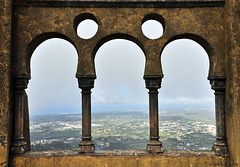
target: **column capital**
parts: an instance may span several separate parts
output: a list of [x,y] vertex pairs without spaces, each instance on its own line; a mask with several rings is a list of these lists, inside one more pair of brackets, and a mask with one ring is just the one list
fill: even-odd
[[14,89],[15,88],[17,90],[22,90],[26,89],[29,81],[31,77],[27,75],[15,75],[17,76],[13,76]]
[[211,76],[213,77],[208,77],[209,82],[210,80],[211,87],[213,90],[218,91],[225,91],[226,83],[226,77],[224,76]]
[[96,76],[94,75],[79,75],[75,77],[78,79],[79,88],[84,89],[92,89],[94,86],[94,81],[96,78]]
[[144,77],[147,90],[148,89],[157,89],[161,88],[161,83],[163,76],[164,75],[145,75]]

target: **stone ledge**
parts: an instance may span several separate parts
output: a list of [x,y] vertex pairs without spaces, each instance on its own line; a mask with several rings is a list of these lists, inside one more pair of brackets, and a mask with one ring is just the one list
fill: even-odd
[[16,157],[53,157],[72,156],[91,156],[96,157],[115,156],[169,156],[167,157],[172,156],[198,156],[213,157],[217,157],[213,151],[209,151],[189,150],[164,150],[164,152],[162,153],[148,153],[147,151],[143,150],[109,150],[97,151],[93,153],[85,153],[79,154],[77,150],[62,150],[58,151],[51,151],[33,152],[29,152],[22,154],[17,154],[13,156]]
[[192,166],[196,167],[223,166],[229,166],[239,164],[238,162],[233,162],[227,157],[218,157],[211,151],[176,151],[168,150],[163,153],[157,154],[150,154],[145,151],[133,150],[115,150],[111,151],[101,151],[93,153],[83,154],[78,154],[77,151],[60,151],[38,152],[31,152],[19,155],[14,156],[10,161],[10,166],[15,167],[53,167],[65,166],[78,167],[104,167],[108,166],[115,167],[123,167],[127,166],[132,167],[155,167],[159,166],[164,167],[183,167]]

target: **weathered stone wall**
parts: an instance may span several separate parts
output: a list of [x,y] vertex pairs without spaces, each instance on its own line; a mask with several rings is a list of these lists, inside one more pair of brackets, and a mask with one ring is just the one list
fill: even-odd
[[[13,69],[14,75],[30,75],[30,58],[33,51],[40,43],[47,39],[55,37],[65,39],[72,43],[78,52],[78,66],[77,75],[95,75],[94,59],[95,53],[101,45],[109,40],[117,38],[122,38],[130,40],[134,42],[140,46],[145,54],[146,58],[145,75],[163,75],[161,64],[161,53],[167,43],[180,38],[188,38],[194,40],[203,46],[208,53],[210,61],[210,65],[209,76],[225,76],[224,51],[224,11],[222,7],[213,7],[209,8],[205,7],[197,8],[172,8],[168,9],[156,8],[67,8],[65,9],[57,7],[53,8],[33,7],[17,7],[15,14],[16,23],[14,31],[16,35],[14,40]],[[154,13],[164,18],[165,31],[161,38],[154,40],[149,39],[145,37],[141,30],[141,25],[145,16]],[[93,38],[86,40],[77,36],[74,25],[79,15],[84,18],[86,13],[93,15],[96,19],[99,25],[97,34]]]
[[0,3],[0,166],[7,166],[8,164],[8,150],[10,146],[10,142],[9,133],[10,135],[9,126],[10,122],[9,121],[9,113],[10,109],[9,102],[10,93],[9,95],[10,89],[9,91],[10,83],[10,69],[11,39],[11,33],[12,11],[12,1],[10,0],[1,0]]
[[[239,0],[227,0],[223,6],[223,0],[160,0],[152,2],[148,1],[139,3],[135,1],[124,1],[124,3],[118,2],[114,5],[106,0],[92,2],[87,0],[83,1],[70,0],[66,1],[54,0],[51,2],[48,0],[16,0],[15,12],[12,12],[12,0],[1,0],[0,3],[0,43],[1,41],[0,50],[0,166],[8,166],[9,161],[11,166],[92,166],[129,166],[133,167],[138,166],[202,166],[240,166],[240,95],[240,4]],[[13,96],[11,96],[11,75],[30,75],[30,62],[31,54],[38,45],[45,40],[53,37],[62,38],[72,43],[78,51],[79,58],[78,71],[77,75],[95,75],[94,63],[94,54],[103,43],[114,38],[124,38],[132,41],[136,43],[141,47],[145,54],[147,62],[146,64],[145,75],[162,75],[161,62],[161,52],[167,43],[180,38],[187,38],[192,39],[201,44],[208,53],[210,61],[210,67],[209,76],[226,76],[226,126],[227,140],[229,151],[229,157],[217,157],[213,153],[189,152],[180,153],[176,151],[171,153],[166,152],[158,155],[142,154],[125,154],[118,153],[101,155],[97,154],[78,155],[76,152],[54,152],[50,154],[38,153],[27,153],[13,156],[8,160],[10,152],[11,140],[11,127],[13,123],[11,116],[13,113]],[[165,31],[162,37],[156,40],[149,40],[141,33],[141,26],[143,18],[149,13],[156,13],[160,15],[164,18]],[[82,13],[91,13],[97,20],[99,27],[99,31],[92,39],[84,40],[78,37],[75,30],[77,17]],[[46,7],[49,1],[52,7]],[[146,8],[138,8],[144,4]],[[14,36],[11,43],[12,31]],[[12,30],[12,18],[14,21]]]
[[227,76],[227,89],[226,95],[227,93],[226,109],[227,137],[230,156],[234,162],[240,162],[240,105],[240,0],[232,0],[230,1],[226,1],[225,7],[226,27],[226,39],[227,45],[226,49],[226,53]]

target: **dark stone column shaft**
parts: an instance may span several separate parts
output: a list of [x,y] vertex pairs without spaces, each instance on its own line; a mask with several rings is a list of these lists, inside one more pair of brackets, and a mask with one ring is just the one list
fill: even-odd
[[85,140],[90,141],[91,139],[91,90],[89,89],[83,89],[82,92],[82,140]]
[[27,88],[28,82],[30,78],[29,76],[15,76],[14,79],[14,93],[15,97],[14,122],[14,134],[13,139],[12,152],[15,153],[23,153],[29,150],[25,137],[28,134],[24,134],[24,127],[25,119],[24,121],[25,115],[24,116],[25,103],[25,99],[26,101],[25,94],[25,89]]
[[216,126],[217,124],[216,133],[216,139],[219,140],[225,140],[225,135],[226,137],[225,130],[225,120],[224,113],[225,115],[224,108],[225,108],[224,103],[224,96],[225,96],[224,92],[220,91],[217,91],[216,89],[215,94],[215,103],[216,107],[215,105],[216,115]]
[[216,140],[214,143],[213,147],[213,151],[215,151],[216,155],[222,156],[226,155],[228,151],[227,148],[226,136],[225,123],[225,90],[226,78],[224,77],[210,77],[207,79],[209,79],[213,90],[215,91],[215,104],[216,122]]
[[150,131],[150,141],[147,142],[147,151],[151,153],[158,153],[163,152],[162,142],[160,141],[159,140],[159,125],[158,106],[158,90],[161,86],[161,84],[162,76],[144,76],[145,81],[146,85],[146,88],[149,89],[149,113]]
[[150,88],[149,93],[149,112],[150,128],[150,140],[154,140],[158,141],[159,139],[159,124],[158,107],[158,91],[156,89],[152,89],[152,91]]
[[94,86],[94,80],[97,78],[94,76],[77,76],[79,85],[79,88],[83,89],[82,90],[82,140],[79,144],[79,147],[78,152],[81,153],[90,153],[95,151],[94,142],[90,139],[92,138],[91,135],[91,90]]

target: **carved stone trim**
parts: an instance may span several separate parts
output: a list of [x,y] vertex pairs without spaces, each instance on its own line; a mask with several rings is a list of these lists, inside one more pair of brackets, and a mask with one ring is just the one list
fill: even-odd
[[96,78],[96,76],[92,75],[82,75],[80,76],[81,75],[75,77],[78,79],[79,88],[84,89],[82,90],[88,89],[92,89],[94,86],[94,81]]
[[216,91],[220,91],[225,92],[226,82],[226,77],[222,76],[217,76],[213,77],[208,77],[209,82],[210,80],[211,88]]
[[163,76],[161,75],[146,75],[144,76],[146,87],[146,88],[150,90],[150,89],[154,89],[155,90],[161,88],[161,83]]
[[14,76],[13,79],[15,93],[18,93],[19,90],[21,93],[24,93],[20,91],[23,91],[27,88],[28,84],[29,81],[31,77],[26,75],[21,75],[17,76]]

